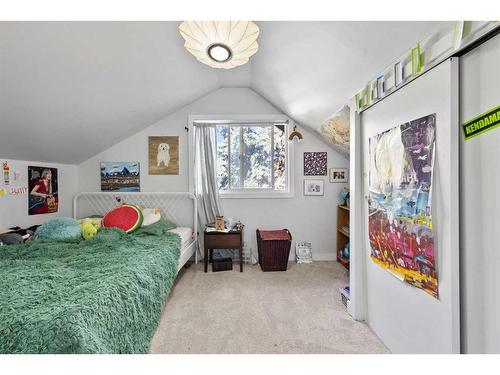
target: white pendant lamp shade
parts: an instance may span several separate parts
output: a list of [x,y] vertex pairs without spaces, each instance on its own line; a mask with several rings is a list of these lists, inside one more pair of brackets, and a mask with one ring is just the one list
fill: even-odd
[[185,41],[184,47],[201,62],[215,68],[230,69],[247,63],[250,57],[256,53],[258,49],[257,39],[259,34],[259,29],[257,25],[250,21],[183,21],[179,27],[179,30]]

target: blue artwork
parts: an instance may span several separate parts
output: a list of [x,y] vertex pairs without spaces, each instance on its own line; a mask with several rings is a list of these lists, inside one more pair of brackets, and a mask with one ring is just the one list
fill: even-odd
[[101,162],[100,165],[101,187],[101,191],[135,192],[140,192],[140,166],[138,162]]

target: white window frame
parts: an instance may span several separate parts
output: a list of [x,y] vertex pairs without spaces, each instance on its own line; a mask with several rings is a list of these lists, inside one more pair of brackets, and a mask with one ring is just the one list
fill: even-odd
[[[194,162],[194,140],[195,126],[203,126],[203,124],[210,124],[217,125],[234,123],[243,125],[247,123],[251,125],[278,123],[286,124],[286,135],[294,125],[292,120],[286,116],[273,114],[275,115],[191,115],[188,117],[189,127],[189,163],[190,167],[189,180],[189,187],[191,192],[194,192]],[[294,146],[293,142],[287,142],[286,168],[287,186],[288,189],[284,191],[276,191],[272,189],[254,189],[248,188],[232,189],[228,191],[219,191],[221,199],[276,198],[294,198]]]

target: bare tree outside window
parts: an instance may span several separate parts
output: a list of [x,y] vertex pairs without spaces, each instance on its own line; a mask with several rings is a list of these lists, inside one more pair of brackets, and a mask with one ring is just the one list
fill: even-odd
[[232,191],[255,190],[284,192],[288,190],[287,169],[287,125],[283,124],[227,124],[217,126],[217,174],[220,193]]

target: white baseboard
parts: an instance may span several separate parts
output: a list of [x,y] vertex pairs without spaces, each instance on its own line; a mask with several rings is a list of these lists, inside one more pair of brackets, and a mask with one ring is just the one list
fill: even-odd
[[336,254],[328,253],[313,253],[313,260],[318,261],[336,261]]

